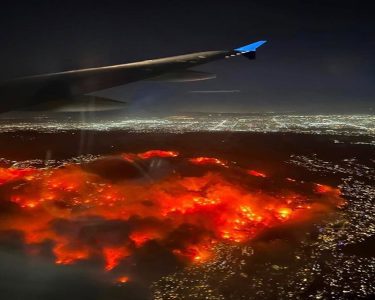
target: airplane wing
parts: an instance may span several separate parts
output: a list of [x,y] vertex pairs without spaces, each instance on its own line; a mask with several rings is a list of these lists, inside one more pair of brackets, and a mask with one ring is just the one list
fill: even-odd
[[33,107],[49,107],[49,105],[42,105],[51,101],[63,106],[68,102],[75,101],[79,96],[80,101],[86,101],[83,95],[100,90],[122,85],[133,82],[147,79],[177,81],[189,81],[209,79],[213,77],[212,74],[189,70],[190,68],[220,59],[228,58],[242,55],[250,59],[254,59],[257,48],[267,41],[259,41],[248,45],[231,50],[215,51],[207,51],[164,58],[154,59],[131,63],[109,66],[77,70],[19,78],[0,84],[0,112]]

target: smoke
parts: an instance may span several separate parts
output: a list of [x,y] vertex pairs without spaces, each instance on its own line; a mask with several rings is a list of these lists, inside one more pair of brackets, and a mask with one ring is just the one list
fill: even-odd
[[109,281],[129,285],[152,281],[188,264],[204,263],[213,258],[213,247],[218,243],[247,243],[253,240],[261,250],[268,234],[287,232],[286,227],[295,227],[322,216],[342,202],[337,189],[322,185],[298,182],[290,178],[278,179],[270,178],[261,170],[249,170],[214,157],[185,157],[176,151],[152,150],[142,153],[124,153],[77,164],[67,164],[50,168],[0,169],[0,194],[2,207],[0,222],[0,245],[41,260],[50,268],[50,264],[70,266],[91,266]]

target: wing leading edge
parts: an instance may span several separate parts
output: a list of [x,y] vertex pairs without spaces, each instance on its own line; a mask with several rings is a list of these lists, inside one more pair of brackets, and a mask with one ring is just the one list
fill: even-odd
[[41,75],[19,78],[0,84],[0,112],[20,109],[32,106],[41,106],[41,104],[51,101],[71,99],[73,101],[77,96],[141,80],[161,77],[171,73],[178,73],[190,68],[220,59],[241,55],[251,59],[255,58],[256,49],[267,41],[259,41],[254,43],[231,50],[211,51],[200,52],[164,58],[154,59],[131,63],[109,66],[77,70]]

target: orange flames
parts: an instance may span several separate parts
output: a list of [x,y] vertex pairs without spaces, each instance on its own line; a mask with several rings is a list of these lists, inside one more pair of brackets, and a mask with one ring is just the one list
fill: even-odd
[[[231,174],[225,167],[221,172],[207,172],[202,176],[184,176],[182,171],[155,181],[137,181],[124,179],[113,183],[95,173],[91,173],[79,165],[65,165],[64,167],[38,170],[30,169],[0,169],[0,184],[12,186],[13,180],[24,180],[22,185],[13,187],[11,194],[0,201],[6,201],[19,208],[18,212],[8,217],[0,219],[0,230],[18,230],[24,234],[26,244],[36,246],[46,241],[52,242],[53,246],[52,253],[57,264],[68,264],[100,257],[105,271],[111,271],[141,248],[152,241],[182,259],[195,263],[205,262],[213,256],[212,249],[217,242],[232,243],[247,242],[263,230],[298,217],[299,211],[310,209],[314,204],[314,192],[321,193],[327,192],[333,201],[339,201],[339,194],[333,193],[336,189],[321,185],[316,185],[316,191],[311,191],[312,196],[308,197],[293,191],[268,192],[251,185],[253,181],[249,181],[246,176],[230,177],[232,173],[246,171],[236,167]],[[153,150],[138,154],[122,154],[123,158],[148,160],[154,157],[171,158],[178,156],[178,152]],[[197,157],[188,160],[193,164],[229,166],[226,162],[215,158]],[[263,173],[251,170],[246,172],[254,176],[267,177]],[[124,283],[128,281],[128,277],[120,277],[117,282]]]
[[339,189],[332,187],[331,187],[327,185],[319,184],[315,184],[315,191],[318,193],[324,194],[325,193],[334,193],[332,194],[340,195],[340,193]]
[[198,157],[194,158],[191,158],[189,161],[194,164],[199,165],[212,165],[227,166],[227,164],[226,162],[221,160],[217,158],[209,157]]
[[142,159],[148,159],[156,157],[163,158],[177,157],[179,154],[178,152],[174,151],[155,150],[150,150],[143,153],[139,153],[137,156]]
[[88,249],[83,249],[81,248],[75,249],[71,247],[68,247],[63,244],[57,243],[53,250],[53,251],[56,257],[55,261],[57,265],[58,264],[65,264],[63,265],[72,264],[76,262],[76,261],[83,260],[89,258],[90,254]]
[[290,208],[286,207],[282,208],[281,207],[278,211],[279,217],[282,219],[288,219],[290,216],[292,212],[292,210]]
[[117,282],[121,284],[124,284],[128,282],[129,281],[129,277],[127,276],[119,276],[121,277],[117,278]]
[[133,162],[139,159],[144,160],[146,160],[154,158],[172,158],[177,157],[179,156],[179,152],[175,151],[159,150],[151,150],[141,153],[133,154],[135,153],[123,153],[122,156],[123,159],[129,162]]
[[32,180],[33,176],[37,171],[37,170],[29,168],[22,169],[10,168],[0,168],[0,186],[9,182],[21,179]]
[[258,177],[266,178],[267,176],[267,175],[261,172],[254,170],[249,170],[246,172],[250,175]]
[[205,246],[197,247],[199,246],[192,246],[186,248],[182,250],[178,249],[173,249],[172,253],[179,257],[187,259],[195,263],[202,263],[210,259],[212,255],[211,251]]
[[128,250],[125,248],[103,248],[103,253],[105,261],[105,271],[109,271],[113,269],[119,264],[121,260],[130,254]]

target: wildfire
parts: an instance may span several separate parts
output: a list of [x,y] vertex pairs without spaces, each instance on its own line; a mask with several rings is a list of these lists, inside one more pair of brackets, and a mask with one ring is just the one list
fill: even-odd
[[105,271],[109,271],[113,269],[119,264],[122,259],[129,255],[129,251],[125,248],[117,247],[119,248],[115,248],[111,247],[113,248],[104,248],[103,251],[104,258],[106,263],[105,264]]
[[90,255],[88,249],[78,248],[79,249],[70,248],[63,244],[58,244],[54,249],[54,253],[56,257],[55,261],[57,265],[58,264],[61,264],[66,265],[75,263],[76,261],[88,259]]
[[253,176],[258,177],[266,178],[267,176],[267,175],[261,172],[254,170],[247,170],[247,172],[248,174]]
[[125,284],[125,283],[129,282],[129,277],[127,276],[119,276],[121,277],[117,278],[116,282],[121,284]]
[[327,185],[319,184],[315,184],[315,189],[317,193],[332,193],[338,195],[340,195],[340,191],[336,188],[331,187]]
[[217,158],[209,157],[198,157],[194,158],[191,158],[189,161],[194,164],[199,165],[212,165],[227,166],[227,164],[226,162],[221,160]]
[[202,263],[208,260],[212,257],[212,253],[211,252],[206,246],[200,247],[196,245],[194,245],[182,250],[178,249],[174,249],[172,252],[177,256],[185,258],[194,263]]
[[133,163],[138,160],[147,160],[153,158],[174,158],[179,156],[179,152],[170,150],[150,150],[145,152],[139,153],[123,153],[121,156],[124,160]]
[[292,178],[288,177],[284,179],[286,179],[286,181],[292,182],[296,182],[296,180]]
[[282,208],[281,208],[277,211],[280,218],[283,219],[288,219],[290,216],[292,212],[293,211],[289,208],[286,207]]
[[129,237],[134,243],[137,248],[141,247],[148,241],[153,240],[157,240],[160,236],[156,232],[151,229],[147,230],[149,231],[140,232],[142,231],[135,231],[130,234]]
[[[18,230],[24,234],[26,244],[36,247],[47,240],[53,244],[52,251],[56,264],[72,264],[78,261],[94,259],[100,257],[104,262],[104,269],[111,272],[123,261],[153,241],[186,262],[201,263],[213,258],[212,248],[215,243],[240,243],[247,242],[263,230],[294,218],[297,214],[296,210],[310,209],[316,193],[321,194],[328,193],[331,200],[340,201],[337,189],[321,185],[316,185],[310,196],[307,205],[307,197],[292,191],[282,190],[270,193],[249,185],[249,180],[242,176],[246,170],[239,167],[234,168],[229,172],[227,163],[219,159],[211,157],[198,157],[187,160],[203,168],[207,165],[217,165],[226,167],[213,172],[207,170],[204,175],[194,176],[186,176],[182,173],[174,173],[155,181],[137,181],[124,179],[117,182],[110,182],[97,174],[89,172],[79,165],[65,165],[59,168],[41,169],[0,169],[0,184],[5,185],[15,180],[22,180],[23,184],[15,188],[3,201],[7,201],[20,209],[10,217],[0,219],[0,230]],[[122,154],[129,162],[134,159],[163,158],[177,157],[179,153],[172,151],[153,150],[137,154]],[[246,172],[254,176],[267,177],[258,171],[251,170]],[[128,282],[128,277],[122,276],[116,282],[123,283]]]
[[145,151],[147,152],[137,154],[138,157],[142,159],[148,159],[156,157],[163,158],[177,157],[179,154],[178,152],[174,151],[155,150],[148,150],[150,151]]
[[22,169],[12,168],[0,168],[0,186],[9,182],[21,179],[29,180],[33,180],[33,176],[37,171],[37,170],[29,168]]

